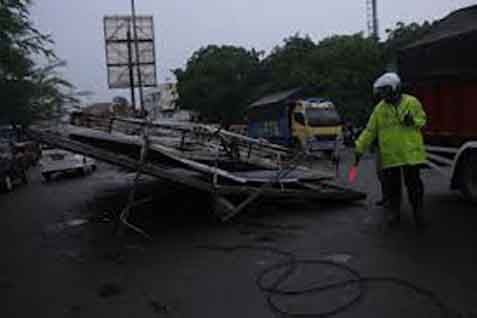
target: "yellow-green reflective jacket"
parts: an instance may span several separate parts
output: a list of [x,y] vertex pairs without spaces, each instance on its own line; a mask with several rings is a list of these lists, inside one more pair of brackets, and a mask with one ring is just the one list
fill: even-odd
[[[405,165],[412,165],[423,164],[426,160],[426,156],[421,128],[426,124],[426,115],[419,100],[412,96],[403,94],[400,104],[396,106],[389,104],[384,101],[380,102],[375,108],[369,120],[366,128],[362,133],[356,142],[356,152],[360,154],[364,153],[376,139],[378,143],[378,151],[380,156],[382,169],[387,168]],[[410,114],[414,120],[414,125],[408,127],[404,123],[404,118],[406,114]]]

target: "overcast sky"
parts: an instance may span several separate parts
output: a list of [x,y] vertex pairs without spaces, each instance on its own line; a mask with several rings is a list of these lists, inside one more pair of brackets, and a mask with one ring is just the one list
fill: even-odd
[[[268,51],[281,42],[283,38],[298,32],[309,35],[316,41],[333,34],[349,34],[366,30],[366,0],[183,0],[136,0],[138,14],[153,15],[155,20],[156,48],[158,63],[158,76],[160,83],[172,77],[169,69],[182,67],[193,52],[200,47],[210,44],[231,44]],[[56,43],[55,48],[58,56],[67,60],[68,64],[64,71],[65,76],[81,90],[90,90],[96,93],[94,100],[110,100],[112,96],[125,93],[120,91],[108,90],[105,60],[103,30],[103,15],[126,14],[130,12],[130,0],[36,0],[32,12],[35,24],[42,31],[51,34]],[[378,0],[381,35],[385,29],[400,21],[408,22],[430,20],[441,18],[450,12],[461,7],[476,4],[477,0]]]

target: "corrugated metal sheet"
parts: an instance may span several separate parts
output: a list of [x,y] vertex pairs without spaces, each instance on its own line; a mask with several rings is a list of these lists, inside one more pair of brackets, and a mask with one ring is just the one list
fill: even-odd
[[287,100],[288,99],[297,93],[301,92],[301,88],[296,88],[281,92],[280,92],[265,96],[253,103],[249,106],[250,108],[262,106],[272,104],[280,103]]
[[416,47],[429,44],[448,38],[457,36],[471,32],[477,31],[477,5],[473,5],[453,12],[435,24],[429,34],[418,41],[406,47],[405,49]]
[[427,143],[433,145],[456,147],[460,146],[463,142],[477,139],[477,61],[477,45],[477,5],[453,12],[434,26],[430,33],[419,41],[409,46],[400,52],[399,63],[399,70],[405,82],[412,87],[413,92],[422,102],[428,117],[428,122],[424,130]]
[[405,82],[410,83],[417,81],[428,80],[433,80],[441,78],[477,79],[477,46],[474,44],[477,43],[477,6],[472,6],[454,12],[439,22],[433,28],[427,36],[400,51],[399,62],[399,70]]

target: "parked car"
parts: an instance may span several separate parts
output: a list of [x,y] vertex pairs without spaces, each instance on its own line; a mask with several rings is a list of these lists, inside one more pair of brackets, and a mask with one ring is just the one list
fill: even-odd
[[21,154],[14,155],[14,154],[9,144],[0,144],[0,192],[8,192],[12,191],[15,185],[20,183],[27,184],[28,180],[26,170],[24,164],[23,155]]
[[96,170],[96,164],[94,159],[81,155],[58,149],[52,149],[50,150],[44,150],[40,162],[41,171],[42,175],[47,182],[57,175],[86,175]]

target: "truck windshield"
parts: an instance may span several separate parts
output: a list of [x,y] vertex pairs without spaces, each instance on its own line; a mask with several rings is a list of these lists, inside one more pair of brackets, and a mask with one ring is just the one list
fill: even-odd
[[306,115],[308,120],[308,124],[313,127],[326,126],[330,126],[339,125],[341,121],[340,117],[335,108],[316,108],[314,109],[306,109]]

